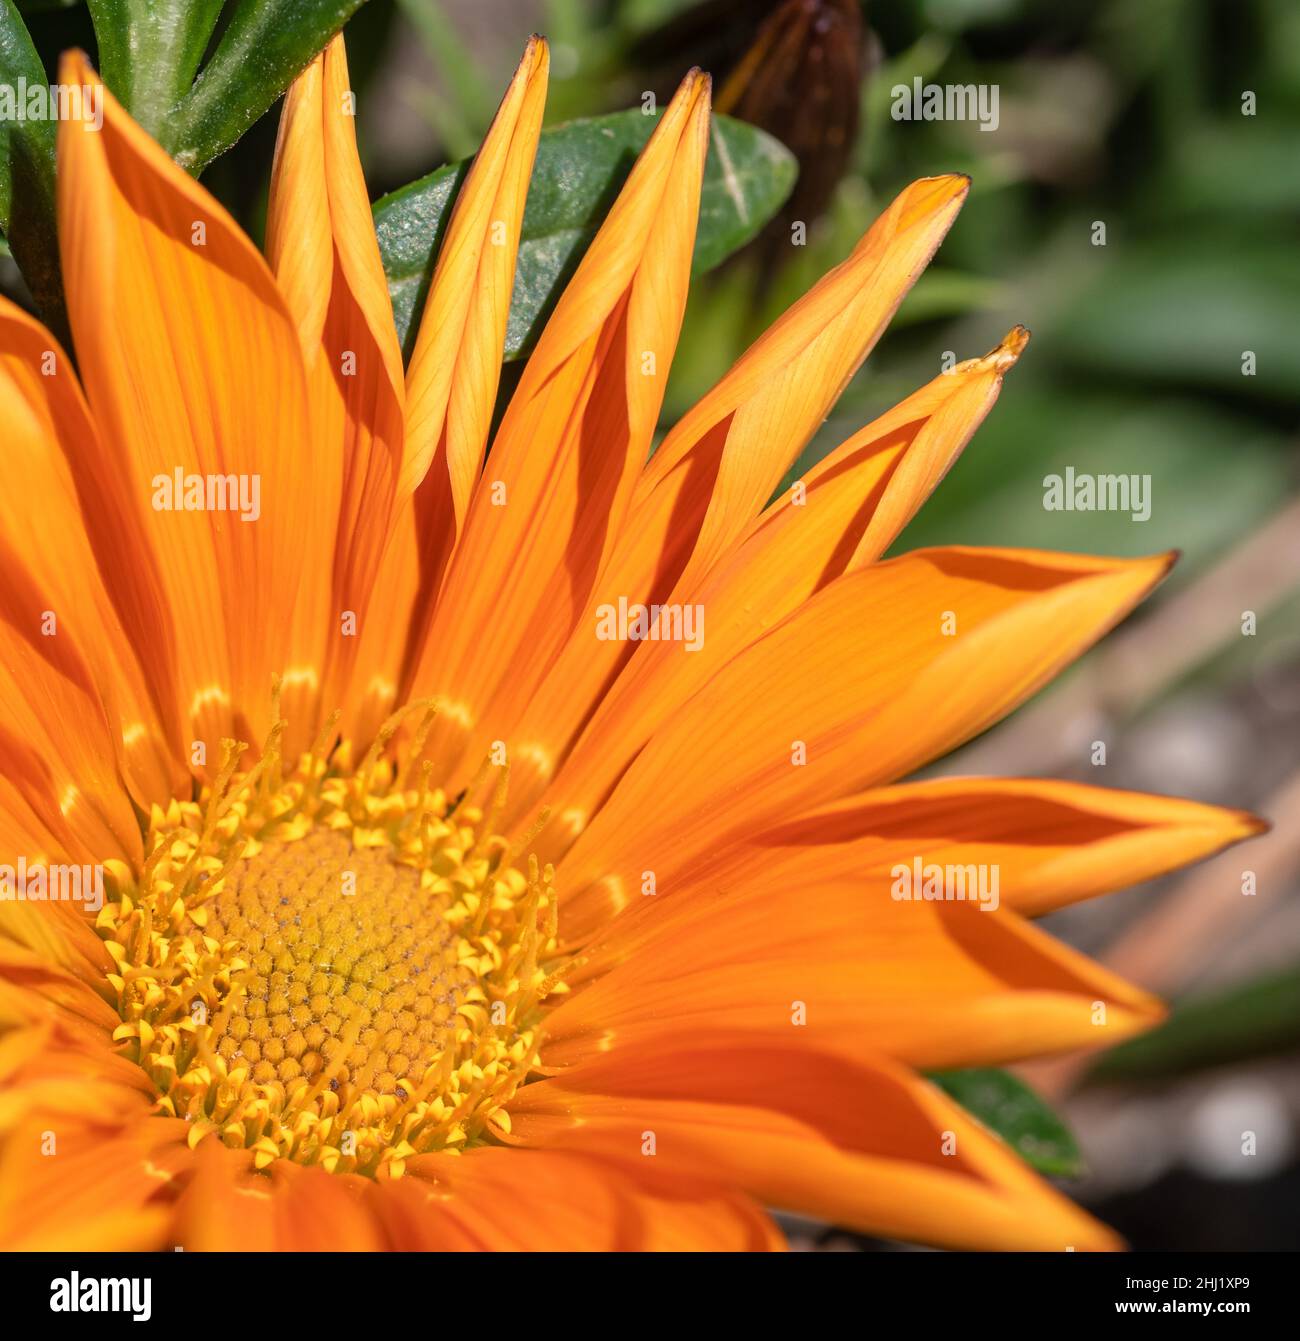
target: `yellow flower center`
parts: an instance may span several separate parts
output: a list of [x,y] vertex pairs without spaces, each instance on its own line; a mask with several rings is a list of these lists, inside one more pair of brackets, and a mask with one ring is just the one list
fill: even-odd
[[387,851],[353,847],[349,836],[322,828],[294,841],[269,844],[254,857],[239,861],[207,906],[206,936],[237,945],[253,970],[234,999],[216,1049],[229,1065],[239,1057],[251,1065],[251,1079],[259,1083],[317,1077],[328,1057],[344,1056],[328,1083],[336,1092],[343,1084],[400,1096],[410,1075],[421,1074],[445,1052],[455,1012],[474,983],[474,975],[458,963],[456,938],[447,917],[449,898],[422,890],[419,871],[393,862]]
[[[278,1158],[381,1177],[399,1176],[412,1153],[461,1150],[510,1129],[504,1105],[534,1066],[547,996],[564,990],[557,961],[557,914],[552,872],[520,857],[491,829],[504,795],[504,771],[488,811],[432,787],[427,763],[417,784],[381,755],[404,715],[397,715],[355,772],[326,762],[321,744],[282,777],[278,725],[258,765],[239,775],[240,745],[226,741],[221,772],[196,800],[154,809],[141,873],[110,863],[111,892],[96,923],[117,965],[108,981],[123,1023],[113,1035],[158,1086],[160,1112],[192,1122],[191,1145],[213,1134],[229,1146],[251,1148],[258,1168]],[[409,750],[419,759],[429,713]]]

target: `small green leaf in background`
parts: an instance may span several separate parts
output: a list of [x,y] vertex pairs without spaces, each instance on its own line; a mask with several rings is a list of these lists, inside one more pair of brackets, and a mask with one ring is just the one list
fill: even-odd
[[1103,1055],[1090,1070],[1088,1080],[1105,1082],[1155,1080],[1256,1057],[1290,1051],[1300,1044],[1300,966],[1291,966],[1283,971],[1261,976],[1243,985],[1178,1004],[1169,1019],[1157,1029],[1126,1041]]
[[237,0],[212,57],[160,129],[163,144],[181,165],[196,176],[209,163],[232,146],[260,118],[365,0]]
[[[57,334],[63,325],[55,214],[55,158],[56,126],[54,120],[0,120],[0,225],[30,290]],[[11,0],[0,0],[0,84],[12,88],[16,99],[20,87],[47,87],[48,79],[24,23]]]
[[[585,252],[657,121],[636,109],[556,126],[541,134],[524,215],[506,343],[506,360],[521,358],[533,347],[558,296]],[[693,268],[697,274],[713,268],[756,235],[786,200],[797,171],[793,157],[778,141],[749,125],[723,117],[715,117],[704,177]],[[373,209],[399,336],[408,354],[432,273],[434,257],[458,187],[469,165],[463,162],[442,168],[381,199]]]
[[158,138],[173,108],[189,90],[225,0],[88,0],[98,46],[99,73],[114,95],[149,133]]
[[1053,1177],[1078,1177],[1083,1169],[1082,1158],[1073,1136],[1057,1114],[1030,1088],[1008,1072],[996,1069],[963,1069],[930,1074],[929,1079],[983,1124],[999,1136],[1027,1163],[1039,1172]]

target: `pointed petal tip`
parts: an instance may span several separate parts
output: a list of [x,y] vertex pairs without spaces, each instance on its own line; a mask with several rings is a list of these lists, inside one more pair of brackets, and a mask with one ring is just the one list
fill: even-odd
[[964,203],[970,191],[971,179],[964,173],[951,173],[915,179],[896,197],[893,208],[902,208],[897,221],[900,230],[928,224],[938,216],[943,216],[945,231]]
[[1022,325],[1017,324],[985,355],[978,359],[971,361],[971,365],[983,371],[993,371],[1002,376],[1016,364],[1031,338],[1031,332]]
[[1235,821],[1239,831],[1233,834],[1231,842],[1240,842],[1271,832],[1275,826],[1272,820],[1244,810],[1227,811]]
[[1182,555],[1182,550],[1172,549],[1167,551],[1151,555],[1121,558],[1111,557],[1108,561],[1112,566],[1111,572],[1125,570],[1138,575],[1143,579],[1137,599],[1138,603],[1144,601],[1156,588],[1162,584]]
[[1009,367],[1013,365],[1027,346],[1031,338],[1031,332],[1023,325],[1017,324],[1003,339],[993,352],[999,358],[999,367]]
[[77,46],[63,51],[58,60],[57,77],[60,85],[71,90],[87,90],[84,98],[72,97],[70,114],[59,119],[60,144],[67,128],[79,123],[84,130],[99,130],[104,117],[108,116],[111,108],[113,117],[130,122],[129,117],[119,105],[85,51]]
[[674,97],[674,101],[685,100],[694,103],[703,102],[706,108],[711,101],[712,77],[698,66],[693,66],[683,78]]
[[711,107],[711,77],[701,71],[699,67],[693,67],[682,79],[669,102],[658,112],[654,135],[668,135],[670,139],[682,133],[687,126],[692,126],[702,142],[708,131]]
[[938,197],[963,198],[968,195],[972,185],[971,175],[960,172],[952,172],[921,178],[914,185],[922,187],[932,187]]
[[549,42],[542,34],[534,33],[528,37],[521,59],[520,66],[535,69],[540,65],[549,64]]
[[89,82],[82,76],[89,75],[91,81],[98,82],[98,77],[90,63],[87,53],[77,46],[66,50],[60,55],[58,66],[60,82]]
[[1108,565],[1109,571],[1122,571],[1141,572],[1150,578],[1144,594],[1148,594],[1165,579],[1182,556],[1180,548],[1147,555],[1129,556],[1108,555],[1104,556],[1090,556]]

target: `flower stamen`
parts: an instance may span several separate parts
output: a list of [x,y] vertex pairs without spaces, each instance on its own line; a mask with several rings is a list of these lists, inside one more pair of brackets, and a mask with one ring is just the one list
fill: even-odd
[[[421,755],[433,718],[432,705],[417,701],[391,716],[355,771],[329,763],[329,724],[292,772],[284,775],[280,747],[286,723],[277,715],[258,763],[239,774],[243,744],[224,740],[221,767],[197,800],[154,809],[143,867],[136,877],[116,863],[97,925],[117,965],[108,986],[123,1022],[113,1035],[159,1088],[159,1111],[192,1122],[191,1144],[210,1136],[252,1151],[258,1168],[278,1158],[379,1177],[399,1176],[412,1153],[462,1150],[509,1129],[503,1106],[535,1068],[547,996],[564,990],[554,873],[531,857],[526,866],[493,828],[505,806],[508,769],[501,767],[486,813],[473,802],[488,774],[450,802]],[[403,720],[422,710],[404,768],[384,757]]]

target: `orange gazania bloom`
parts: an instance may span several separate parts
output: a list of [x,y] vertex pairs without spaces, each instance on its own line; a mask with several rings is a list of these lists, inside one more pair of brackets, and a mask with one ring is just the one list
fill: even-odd
[[[102,132],[60,126],[59,225],[79,377],[46,329],[7,303],[0,310],[4,571],[0,809],[6,863],[103,866],[104,906],[0,899],[0,1232],[7,1247],[776,1248],[782,1240],[762,1206],[786,1207],[872,1233],[959,1247],[1108,1248],[1114,1237],[1047,1186],[919,1074],[1116,1041],[1159,1018],[1157,1002],[1034,929],[1026,918],[1191,862],[1259,828],[1250,816],[1187,802],[1047,781],[897,781],[1005,715],[1127,613],[1170,563],[1008,550],[937,549],[879,560],[991,407],[1026,333],[934,380],[842,445],[788,496],[764,505],[944,236],[968,189],[955,175],[917,181],[892,203],[848,258],[794,306],[648,456],[685,302],[709,120],[709,80],[692,73],[672,101],[532,354],[486,458],[523,206],[542,114],[548,51],[534,38],[455,205],[409,368],[403,368],[355,144],[343,44],[337,39],[290,90],[277,153],[265,260],[217,204],[107,97]],[[916,861],[998,866],[1000,906],[891,898],[891,869]],[[611,611],[652,604],[705,612],[702,642],[596,636]],[[81,56],[68,56],[64,84],[95,81]]]

